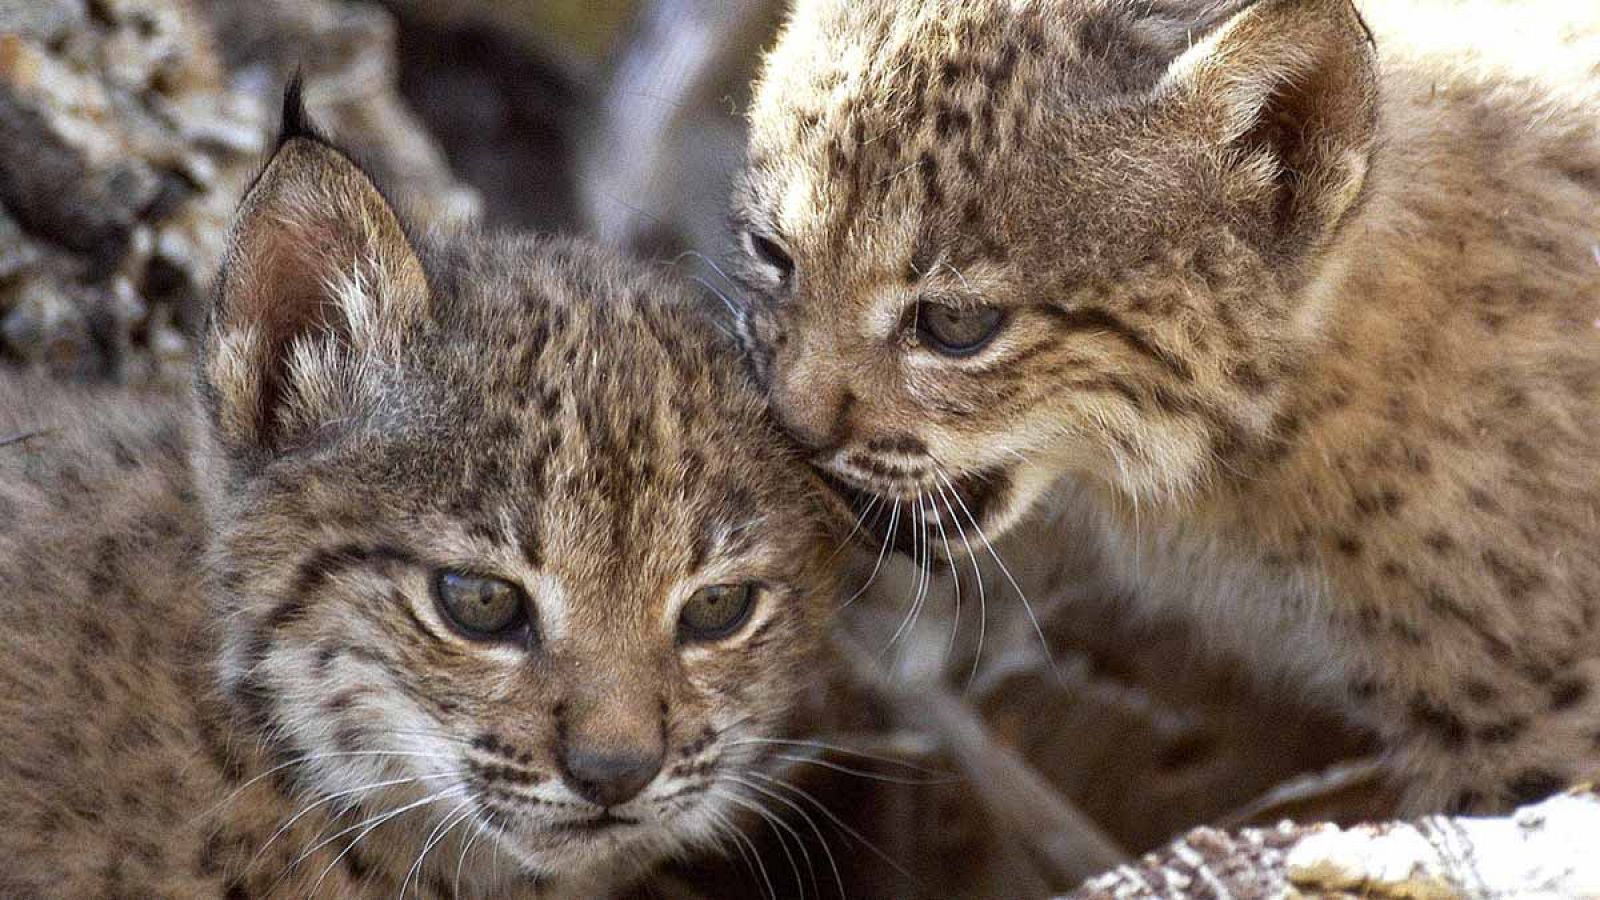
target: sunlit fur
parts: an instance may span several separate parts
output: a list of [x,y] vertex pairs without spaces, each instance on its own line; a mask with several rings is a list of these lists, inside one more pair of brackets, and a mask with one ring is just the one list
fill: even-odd
[[[45,433],[0,447],[0,816],[0,895],[20,897],[455,896],[597,896],[667,856],[740,841],[800,689],[812,679],[831,588],[821,562],[831,548],[808,469],[780,438],[721,327],[675,282],[575,242],[468,234],[409,237],[377,191],[343,155],[311,134],[289,136],[244,203],[202,346],[197,411],[125,393],[0,383],[0,434]],[[430,585],[445,567],[505,578],[527,591],[537,638],[505,645],[468,641],[441,614]],[[659,748],[662,770],[633,798],[604,810],[573,789],[562,751],[570,745]],[[753,618],[729,638],[696,645],[678,640],[678,609],[698,587],[748,582],[761,584]]]
[[[1590,773],[1600,759],[1600,429],[1600,143],[1593,69],[1519,75],[1471,55],[1410,52],[1404,30],[1435,33],[1423,16],[1373,37],[1347,0],[1265,0],[1223,3],[1130,0],[813,0],[798,3],[768,58],[752,105],[749,159],[733,214],[745,242],[743,329],[776,413],[847,496],[888,509],[962,497],[991,538],[1043,505],[1073,527],[1030,553],[1090,542],[1141,611],[1182,613],[1269,678],[1286,678],[1378,730],[1387,742],[1410,809],[1487,808],[1532,798]],[[917,301],[1004,308],[1011,321],[984,352],[953,360],[920,346],[913,324]],[[764,259],[748,235],[764,235],[793,257],[793,275]],[[928,540],[897,533],[902,549]]]

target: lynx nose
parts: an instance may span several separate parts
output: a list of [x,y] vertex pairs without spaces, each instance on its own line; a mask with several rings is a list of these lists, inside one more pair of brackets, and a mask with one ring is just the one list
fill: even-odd
[[563,749],[562,755],[564,780],[569,788],[590,802],[605,807],[617,806],[634,798],[651,782],[660,770],[663,762],[663,752],[638,750],[604,751],[568,747]]

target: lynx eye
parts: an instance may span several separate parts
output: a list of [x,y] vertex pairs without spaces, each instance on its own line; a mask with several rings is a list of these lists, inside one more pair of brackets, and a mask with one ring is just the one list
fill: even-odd
[[983,349],[1000,331],[1006,317],[1002,310],[987,306],[964,308],[941,303],[930,302],[919,304],[916,319],[916,328],[918,339],[940,354],[953,357],[969,356]]
[[753,582],[735,585],[721,585],[702,588],[693,595],[681,611],[678,628],[680,643],[690,643],[712,641],[730,636],[746,623],[754,609],[758,588]]
[[442,571],[435,577],[434,588],[438,604],[450,622],[466,637],[479,641],[508,640],[519,638],[529,625],[527,597],[521,588],[505,580],[455,571]]
[[776,240],[754,231],[747,231],[746,238],[749,250],[754,257],[777,272],[780,280],[787,280],[794,274],[795,266],[792,258]]

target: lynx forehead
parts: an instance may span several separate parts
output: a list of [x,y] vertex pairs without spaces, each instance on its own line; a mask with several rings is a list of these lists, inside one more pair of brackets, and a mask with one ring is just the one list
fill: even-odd
[[6,813],[0,893],[19,896],[393,896],[415,887],[437,896],[594,896],[723,831],[770,764],[817,650],[831,586],[822,567],[825,522],[806,467],[779,437],[720,326],[678,284],[576,242],[465,234],[411,235],[359,168],[302,123],[291,94],[283,141],[242,205],[202,345],[197,415],[134,397],[0,383],[0,434],[39,434],[0,449],[0,672],[11,687],[0,700],[0,809]]
[[1407,51],[1403,33],[1372,33],[1349,0],[1259,0],[1241,3],[823,0],[798,5],[765,66],[752,108],[749,162],[735,200],[747,297],[741,327],[777,415],[857,511],[892,508],[885,538],[918,547],[921,510],[940,507],[957,527],[1001,533],[1042,504],[1103,550],[1107,572],[1144,606],[1180,610],[1271,675],[1294,675],[1385,735],[1412,808],[1493,806],[1536,795],[1600,765],[1600,716],[1593,689],[1600,663],[1600,565],[1588,549],[1600,536],[1600,440],[1587,424],[1600,417],[1600,268],[1593,265],[1600,197],[1595,83],[1552,83]]

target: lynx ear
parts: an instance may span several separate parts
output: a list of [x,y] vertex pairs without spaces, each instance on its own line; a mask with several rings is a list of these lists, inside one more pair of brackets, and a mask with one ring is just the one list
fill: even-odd
[[200,360],[199,386],[220,441],[232,451],[282,451],[312,436],[317,430],[354,412],[372,389],[378,361],[396,359],[405,332],[416,325],[428,304],[428,287],[420,263],[392,207],[357,165],[310,129],[300,106],[298,83],[286,92],[283,130],[275,153],[243,200],[231,231]]
[[1258,0],[1179,57],[1170,67],[1157,91],[1168,102],[1180,104],[1183,117],[1201,130],[1202,139],[1226,154],[1231,196],[1259,214],[1260,236],[1273,250],[1295,257],[1324,240],[1356,203],[1364,185],[1376,139],[1377,65],[1372,37],[1349,0]]

